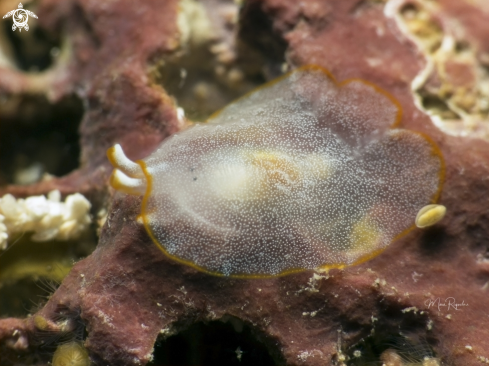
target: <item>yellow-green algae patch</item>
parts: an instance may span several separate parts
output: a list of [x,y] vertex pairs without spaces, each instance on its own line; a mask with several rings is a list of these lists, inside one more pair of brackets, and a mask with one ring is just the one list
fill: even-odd
[[0,316],[24,316],[45,300],[70,271],[76,261],[90,254],[95,246],[95,237],[89,232],[77,240],[62,241],[33,242],[30,238],[30,234],[19,235],[11,238],[10,247],[5,251],[0,252]]

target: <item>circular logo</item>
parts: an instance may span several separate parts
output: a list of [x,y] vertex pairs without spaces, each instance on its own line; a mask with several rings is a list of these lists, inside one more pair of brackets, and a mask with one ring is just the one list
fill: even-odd
[[16,27],[17,26],[18,28],[22,28],[26,26],[28,21],[28,16],[27,12],[23,9],[16,9],[13,15],[13,21]]
[[29,18],[29,15],[35,18],[38,18],[37,15],[32,12],[28,10],[23,9],[23,7],[22,3],[19,3],[18,8],[7,13],[7,14],[3,16],[3,19],[7,18],[11,16],[12,16],[13,20],[13,24],[12,29],[14,31],[18,28],[20,32],[24,28],[27,32],[29,29],[29,27],[27,23]]

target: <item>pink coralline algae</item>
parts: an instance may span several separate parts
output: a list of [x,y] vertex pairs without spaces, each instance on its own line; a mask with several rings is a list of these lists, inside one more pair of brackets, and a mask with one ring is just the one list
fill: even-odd
[[[32,69],[12,66],[26,64],[33,47],[7,49],[11,38],[1,37],[0,88],[0,149],[8,143],[11,150],[2,156],[0,197],[7,193],[19,198],[46,194],[57,189],[63,197],[80,192],[90,201],[93,217],[102,223],[95,251],[76,263],[57,289],[31,316],[0,319],[0,365],[48,364],[63,342],[76,345],[96,365],[305,365],[310,366],[379,364],[409,354],[409,348],[419,351],[412,363],[477,366],[489,359],[489,144],[482,135],[487,118],[483,85],[487,78],[482,70],[464,99],[461,82],[446,90],[447,80],[460,80],[457,70],[468,69],[451,67],[441,39],[453,40],[451,51],[470,56],[470,70],[486,69],[489,49],[484,2],[391,0],[387,1],[340,0],[315,1],[249,0],[238,7],[233,1],[136,1],[40,0],[32,10],[39,18],[23,36],[32,35],[37,27],[47,40],[58,35],[59,57],[47,68]],[[161,154],[174,161],[177,174],[187,156],[192,164],[206,156],[195,149],[208,149],[217,164],[224,158],[220,147],[199,145],[197,136],[186,152],[172,158],[171,144],[182,146],[186,136],[205,135],[210,127],[190,127],[184,116],[207,119],[210,105],[216,110],[268,80],[310,64],[330,70],[338,81],[362,79],[328,91],[334,94],[353,85],[371,93],[370,111],[379,117],[377,127],[349,134],[337,132],[341,142],[363,153],[376,129],[379,143],[392,141],[395,151],[387,150],[385,171],[371,175],[374,187],[395,162],[410,185],[406,192],[400,180],[393,193],[400,201],[371,199],[356,217],[353,210],[344,232],[353,233],[358,222],[357,236],[363,244],[368,236],[383,253],[370,257],[364,247],[356,254],[351,241],[328,259],[322,247],[308,256],[318,262],[304,262],[300,251],[286,251],[297,259],[264,269],[258,246],[237,246],[216,256],[198,250],[195,236],[184,249],[159,236],[159,229],[169,230],[173,240],[190,227],[185,218],[166,227],[159,219],[162,209],[170,220],[176,217],[174,199],[196,209],[177,193],[193,184],[208,185],[199,199],[207,203],[211,193],[252,208],[262,192],[266,200],[269,186],[240,179],[236,166],[239,144],[229,135],[229,168],[196,175],[187,170],[189,182],[169,180],[142,197],[119,192],[110,187],[112,167],[105,151],[119,143],[130,161],[146,163],[142,178],[120,169],[129,179],[147,179]],[[59,178],[48,176],[31,185],[19,185],[12,177],[22,151],[42,138],[25,140],[3,136],[6,127],[16,136],[32,134],[33,125],[21,130],[12,121],[28,121],[30,115],[49,116],[45,109],[22,108],[28,101],[44,108],[66,103],[68,97],[77,99],[82,119],[79,127],[80,157],[78,168]],[[301,137],[283,123],[272,138],[279,142],[268,150],[256,142],[241,158],[265,172],[263,176],[276,189],[286,181],[279,169],[301,182],[302,170],[294,168],[297,156],[288,152]],[[210,122],[239,115],[247,103],[263,102],[284,95],[268,86],[223,109]],[[419,209],[434,202],[447,208],[445,217],[435,225],[420,229],[412,227]],[[316,215],[294,215],[280,234],[308,237],[300,228],[322,225]],[[322,94],[311,89],[331,79],[305,83],[303,102],[314,103]],[[471,125],[476,133],[446,133],[438,125]],[[37,157],[51,163],[69,149],[63,143],[57,152]],[[367,255],[367,261],[342,268],[311,269],[322,264],[353,264]],[[437,35],[426,49],[415,39],[434,31]],[[320,71],[295,72],[281,82],[310,77]],[[300,118],[322,122],[315,105]],[[152,199],[155,193],[171,195],[160,208]],[[431,74],[427,68],[434,59],[426,50],[441,50]],[[321,165],[326,176],[334,177],[335,164]],[[265,274],[286,273],[297,264],[301,272],[266,278]],[[151,234],[177,260],[165,255],[151,238]],[[254,190],[238,189],[232,184],[259,184]],[[0,301],[5,302],[6,281],[1,276]],[[207,189],[211,178],[224,177],[213,186],[217,193]],[[365,126],[358,124],[335,126],[341,131]],[[322,125],[305,131],[316,141],[315,131],[323,131]],[[313,145],[305,143],[302,157],[310,156]],[[260,274],[259,278],[233,278],[242,273]],[[348,98],[348,105],[357,106],[367,101]],[[208,234],[212,225],[201,225],[199,234]],[[2,15],[17,6],[1,5]],[[395,126],[397,107],[402,107],[402,115]],[[141,183],[135,191],[145,193],[148,186]],[[44,149],[58,141],[50,135]],[[296,111],[295,100],[283,107]],[[353,191],[346,196],[352,202],[358,198]],[[338,231],[323,230],[325,237]],[[370,230],[373,221],[381,230]],[[180,261],[197,264],[198,270]],[[385,178],[391,185],[395,175]],[[293,209],[308,210],[304,204]],[[199,269],[224,275],[214,276]]]

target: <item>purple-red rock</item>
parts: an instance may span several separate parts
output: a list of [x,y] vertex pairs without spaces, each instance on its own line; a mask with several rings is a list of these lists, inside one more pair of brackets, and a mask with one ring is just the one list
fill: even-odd
[[[483,140],[448,136],[436,128],[428,115],[416,107],[411,89],[411,82],[425,66],[424,56],[384,11],[385,3],[378,1],[348,0],[313,1],[255,0],[244,3],[241,24],[248,29],[257,14],[270,22],[271,39],[280,39],[286,46],[286,59],[292,67],[314,63],[329,69],[338,80],[356,77],[371,81],[394,95],[403,107],[402,127],[425,133],[438,144],[446,160],[446,178],[440,201],[448,210],[445,219],[434,227],[414,231],[392,244],[379,256],[361,265],[325,273],[306,272],[272,279],[246,280],[210,276],[170,260],[158,250],[136,219],[140,209],[141,200],[110,191],[112,204],[96,250],[87,258],[79,262],[37,315],[47,319],[60,319],[60,309],[69,309],[69,314],[78,314],[87,328],[86,348],[95,364],[126,365],[145,364],[150,360],[155,342],[179,331],[196,322],[235,317],[254,329],[278,364],[311,366],[350,363],[353,350],[366,348],[369,343],[403,330],[427,340],[441,362],[456,365],[480,365],[480,357],[489,358],[489,143]],[[106,148],[120,142],[131,159],[146,157],[166,137],[181,128],[172,99],[148,77],[147,62],[178,49],[177,2],[129,1],[108,2],[51,0],[39,2],[39,22],[48,29],[64,28],[73,45],[73,52],[68,64],[69,76],[47,85],[63,94],[76,90],[86,103],[85,115],[80,128],[82,156],[80,168],[68,176],[29,186],[7,186],[0,190],[21,196],[44,193],[57,187],[66,194],[76,192],[107,197],[107,180],[111,170],[105,157]],[[484,17],[467,2],[446,0],[438,4],[453,17],[457,17],[481,54],[487,51],[487,32],[483,32]],[[34,353],[36,345],[27,341],[35,332],[33,317],[25,320],[0,319],[0,361],[5,350],[28,349]],[[0,72],[0,87],[4,93],[19,93],[20,89],[7,82],[9,74],[19,79],[14,85],[28,85],[27,76],[3,68]],[[451,299],[468,306],[437,306]]]

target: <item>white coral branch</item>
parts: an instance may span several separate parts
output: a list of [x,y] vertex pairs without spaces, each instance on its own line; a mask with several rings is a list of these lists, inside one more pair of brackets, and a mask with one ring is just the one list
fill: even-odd
[[15,197],[9,194],[4,195],[0,200],[0,249],[7,249],[8,239],[12,234],[27,232],[33,232],[31,239],[35,241],[62,240],[76,239],[87,227],[91,222],[89,211],[91,206],[89,201],[82,195],[77,193],[66,197],[65,201],[61,203],[61,196],[59,190],[54,190],[48,194],[47,198],[44,196],[32,196],[25,199],[15,199]]

